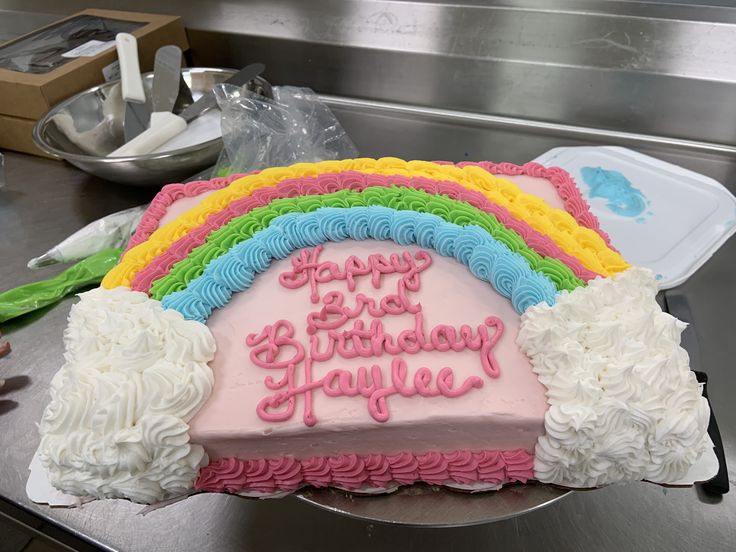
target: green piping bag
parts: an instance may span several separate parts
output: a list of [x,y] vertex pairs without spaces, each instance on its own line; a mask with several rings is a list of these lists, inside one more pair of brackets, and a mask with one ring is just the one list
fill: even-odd
[[116,265],[122,252],[122,248],[113,248],[99,252],[79,262],[53,278],[25,285],[0,293],[0,323],[33,311],[59,301],[69,294],[83,287],[100,283],[105,274]]

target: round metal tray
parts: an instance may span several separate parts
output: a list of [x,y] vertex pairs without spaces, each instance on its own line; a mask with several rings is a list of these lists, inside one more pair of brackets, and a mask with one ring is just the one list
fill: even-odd
[[422,484],[401,487],[393,493],[369,496],[352,494],[348,492],[330,488],[324,489],[306,488],[295,493],[299,499],[316,506],[335,513],[370,521],[400,525],[439,527],[472,525],[504,520],[545,507],[568,495],[572,491],[538,483],[532,482],[525,485],[508,485],[497,491],[470,493]]

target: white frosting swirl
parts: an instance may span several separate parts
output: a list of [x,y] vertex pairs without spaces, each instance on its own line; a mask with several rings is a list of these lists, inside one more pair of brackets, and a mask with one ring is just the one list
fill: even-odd
[[538,439],[535,454],[535,476],[539,481],[578,488],[595,487],[620,481],[643,479],[658,483],[680,480],[710,444],[707,435],[709,407],[695,376],[690,370],[687,352],[679,346],[681,333],[686,325],[660,309],[655,299],[657,287],[653,272],[642,268],[631,268],[610,278],[592,280],[587,287],[560,294],[552,307],[542,303],[528,309],[523,315],[517,344],[530,357],[534,371],[547,389],[549,409],[545,416],[546,434]]
[[99,288],[80,295],[81,301],[72,307],[65,335],[65,363],[51,382],[51,402],[45,409],[40,426],[41,441],[40,456],[53,486],[73,495],[103,497],[123,497],[137,502],[150,503],[183,494],[191,489],[200,467],[208,462],[207,456],[202,446],[189,444],[188,421],[209,396],[213,385],[213,376],[208,364],[215,352],[215,340],[207,327],[199,322],[184,320],[179,312],[163,309],[160,302],[123,287],[110,290]]

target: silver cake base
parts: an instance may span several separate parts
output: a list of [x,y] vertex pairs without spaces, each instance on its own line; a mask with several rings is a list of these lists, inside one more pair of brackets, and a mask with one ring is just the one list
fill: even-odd
[[572,490],[531,482],[525,485],[508,485],[499,490],[473,493],[422,484],[400,487],[392,493],[368,496],[330,488],[324,489],[306,488],[298,491],[294,494],[301,500],[334,513],[369,521],[399,525],[436,527],[466,526],[504,520],[545,507],[570,494]]

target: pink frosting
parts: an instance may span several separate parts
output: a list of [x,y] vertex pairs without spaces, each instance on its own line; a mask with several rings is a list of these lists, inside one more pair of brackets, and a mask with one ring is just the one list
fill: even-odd
[[258,188],[249,196],[234,201],[226,208],[209,216],[204,223],[172,244],[169,248],[136,274],[131,286],[135,290],[147,292],[155,280],[164,277],[175,263],[183,259],[195,248],[205,243],[208,235],[236,217],[247,213],[257,207],[267,205],[276,198],[326,194],[340,189],[363,190],[369,187],[387,187],[396,186],[417,188],[432,194],[441,194],[468,203],[481,210],[494,215],[503,225],[517,232],[531,248],[541,255],[558,259],[570,267],[574,274],[585,281],[595,278],[598,274],[586,268],[574,257],[564,252],[548,237],[533,229],[526,221],[515,218],[507,209],[490,201],[481,193],[469,190],[456,183],[397,175],[387,176],[354,172],[324,174],[317,176],[284,180],[274,187]]
[[525,450],[520,449],[508,451],[471,451],[463,450],[446,453],[430,452],[419,454],[404,452],[392,455],[376,454],[344,454],[332,456],[317,456],[301,460],[288,456],[272,459],[243,460],[236,458],[224,458],[216,460],[201,470],[195,485],[196,490],[215,492],[250,492],[269,493],[293,491],[304,485],[319,487],[335,486],[350,490],[387,487],[393,484],[406,485],[421,481],[437,485],[454,483],[464,485],[478,483],[496,484],[515,482],[525,483],[533,477],[533,455]]
[[506,466],[506,472],[508,477],[517,480],[526,477],[530,477],[526,474],[533,473],[534,462],[534,458],[525,452],[520,450],[503,453],[503,460]]
[[364,456],[364,465],[368,473],[367,484],[376,487],[387,487],[391,482],[393,477],[392,472],[391,465],[385,455],[381,454],[371,454]]
[[[506,469],[506,461],[503,453],[496,451],[484,451],[474,454],[477,463],[476,465],[479,479],[488,482],[501,483],[502,479],[498,479],[498,475],[501,471]],[[525,452],[523,453],[528,459],[528,472],[514,472],[513,478],[520,480],[532,473],[533,469],[533,457]],[[505,454],[513,457],[514,452],[510,451]]]
[[158,227],[160,222],[166,214],[170,206],[175,202],[183,198],[195,197],[207,192],[214,191],[225,187],[245,175],[241,174],[235,174],[227,177],[201,181],[195,181],[187,183],[175,183],[164,186],[154,198],[142,218],[135,232],[129,241],[125,252],[147,240]]

